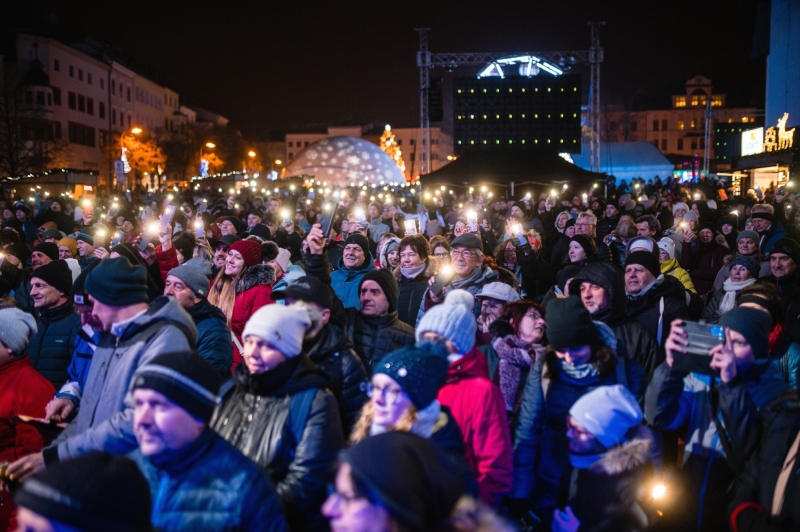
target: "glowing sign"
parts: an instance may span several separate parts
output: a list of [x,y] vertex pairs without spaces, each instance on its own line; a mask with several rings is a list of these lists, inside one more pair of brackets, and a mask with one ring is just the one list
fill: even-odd
[[745,131],[741,133],[741,156],[747,156],[762,153],[764,150],[764,127],[760,127],[754,129]]

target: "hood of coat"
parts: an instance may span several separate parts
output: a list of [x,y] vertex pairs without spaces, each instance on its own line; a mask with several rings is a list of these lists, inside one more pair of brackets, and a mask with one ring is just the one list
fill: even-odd
[[392,237],[384,242],[383,246],[379,252],[379,259],[380,267],[384,269],[389,268],[389,265],[386,251],[390,243],[394,242],[399,246],[401,239],[397,237]]
[[609,307],[592,315],[593,320],[615,325],[624,318],[625,300],[625,288],[623,275],[613,264],[606,262],[591,262],[584,267],[579,274],[574,277],[569,288],[571,294],[580,295],[580,286],[582,282],[588,282],[600,286],[606,290],[609,298]]
[[656,450],[655,438],[651,430],[641,424],[636,429],[632,437],[623,443],[614,447],[606,452],[600,459],[591,466],[590,470],[595,473],[611,476],[633,471],[642,467],[653,460]]
[[488,365],[484,355],[475,345],[472,350],[458,360],[450,364],[448,368],[446,379],[446,384],[452,384],[464,379],[480,377],[488,378]]
[[237,385],[244,387],[247,391],[256,395],[279,397],[291,395],[310,388],[323,388],[328,386],[330,380],[306,356],[302,355],[288,359],[271,370],[258,374],[251,374],[243,362],[234,369],[233,378]]
[[[421,275],[429,278],[433,277],[438,274],[439,269],[440,265],[438,259],[432,256],[427,259],[426,267]],[[392,272],[399,284],[402,280],[403,282],[403,277],[401,272],[401,268],[397,267]]]
[[246,268],[244,272],[237,282],[236,287],[236,293],[241,293],[257,285],[271,285],[275,283],[276,279],[276,275],[274,270],[271,266],[261,264]]
[[121,339],[128,339],[153,323],[159,321],[171,321],[183,326],[184,330],[191,335],[192,342],[195,342],[197,337],[197,330],[192,318],[186,310],[174,299],[164,296],[159,296],[150,305],[147,311],[131,322],[122,334]]
[[661,273],[666,274],[671,271],[675,269],[680,266],[677,259],[673,258],[661,263],[660,268]]

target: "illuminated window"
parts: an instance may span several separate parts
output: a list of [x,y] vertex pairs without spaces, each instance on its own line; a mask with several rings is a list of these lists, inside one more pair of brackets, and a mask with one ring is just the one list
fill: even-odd
[[733,118],[729,117],[727,121],[728,123],[732,123],[733,122]]
[[680,118],[677,122],[678,130],[679,130],[683,131],[685,128],[685,121],[681,119]]
[[698,106],[699,104],[699,96],[697,95],[692,95],[691,98],[691,106]]
[[696,120],[694,119],[693,118],[690,122],[690,127],[691,129],[695,129],[696,127]]
[[749,120],[748,117],[743,117],[742,120],[743,123],[748,123]]
[[723,103],[721,95],[712,95],[712,107],[721,107]]
[[685,107],[686,105],[686,97],[684,96],[676,96],[675,101],[675,107]]

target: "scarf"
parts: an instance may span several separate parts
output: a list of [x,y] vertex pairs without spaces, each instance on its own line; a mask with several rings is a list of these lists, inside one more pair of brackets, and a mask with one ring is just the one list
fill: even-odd
[[599,372],[591,362],[576,366],[570,364],[564,361],[560,361],[562,370],[566,375],[575,380],[580,380],[590,376],[596,377],[599,376]]
[[[441,405],[437,400],[433,400],[428,406],[423,409],[418,411],[418,415],[417,419],[412,426],[410,432],[426,439],[431,438],[435,426],[441,415]],[[388,429],[382,425],[377,425],[373,422],[370,428],[370,435],[372,436],[386,432]]]
[[424,263],[418,267],[406,268],[401,267],[400,269],[402,276],[408,279],[414,279],[419,275],[424,272],[427,267],[427,263]]
[[720,313],[723,314],[734,308],[737,294],[740,290],[753,284],[757,280],[753,278],[740,282],[734,282],[729,278],[724,281],[723,286],[725,293],[719,307]]
[[464,278],[455,277],[450,284],[453,289],[459,289],[470,285],[474,282],[478,280],[483,274],[483,267],[478,266],[470,275]]
[[544,357],[545,347],[539,344],[528,344],[514,335],[510,335],[503,337],[497,337],[492,341],[492,345],[499,357],[498,369],[499,383],[505,402],[507,411],[512,412],[516,411],[516,404],[517,394],[520,383],[522,370],[530,368],[532,364]]

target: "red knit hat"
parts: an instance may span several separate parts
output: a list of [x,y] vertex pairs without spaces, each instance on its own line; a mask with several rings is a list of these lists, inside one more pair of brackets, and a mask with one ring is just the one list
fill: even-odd
[[253,267],[261,262],[261,245],[257,242],[253,240],[242,240],[235,242],[229,247],[229,251],[236,251],[241,254],[247,267]]

